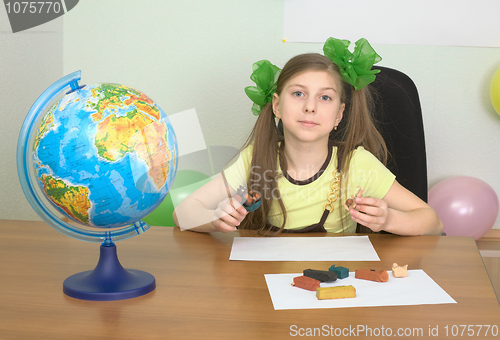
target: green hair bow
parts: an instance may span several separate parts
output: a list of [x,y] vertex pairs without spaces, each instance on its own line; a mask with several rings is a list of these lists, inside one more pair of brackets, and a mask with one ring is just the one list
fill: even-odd
[[375,80],[375,75],[381,71],[379,70],[371,70],[372,66],[383,59],[378,55],[365,38],[359,39],[355,44],[354,52],[351,53],[348,49],[351,41],[345,40],[341,40],[330,37],[325,43],[323,49],[324,54],[330,59],[339,67],[341,75],[345,81],[353,86],[357,90],[361,89]]
[[262,60],[253,64],[253,73],[251,74],[250,79],[255,82],[256,86],[249,86],[245,88],[245,92],[247,95],[254,103],[252,107],[252,113],[255,115],[259,115],[266,103],[272,103],[273,94],[276,92],[277,80],[280,73],[281,69],[271,63],[267,60]]

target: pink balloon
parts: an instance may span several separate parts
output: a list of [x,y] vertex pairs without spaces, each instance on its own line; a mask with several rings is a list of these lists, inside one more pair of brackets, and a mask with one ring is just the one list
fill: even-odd
[[458,176],[444,180],[432,187],[428,194],[428,202],[431,207],[435,209],[443,224],[443,230],[447,235],[458,236],[472,236],[476,239],[482,238],[495,223],[499,210],[499,202],[498,197],[492,187],[482,180],[473,177],[465,176]]

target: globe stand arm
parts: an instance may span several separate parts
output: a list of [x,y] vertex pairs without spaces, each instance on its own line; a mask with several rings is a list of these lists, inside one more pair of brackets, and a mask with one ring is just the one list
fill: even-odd
[[103,243],[100,247],[100,258],[94,270],[78,273],[71,276],[66,279],[63,284],[63,292],[67,295],[71,297],[83,300],[102,301],[109,301],[127,299],[144,295],[154,290],[156,285],[154,276],[144,271],[123,268],[118,259],[116,247],[115,243],[107,244]]

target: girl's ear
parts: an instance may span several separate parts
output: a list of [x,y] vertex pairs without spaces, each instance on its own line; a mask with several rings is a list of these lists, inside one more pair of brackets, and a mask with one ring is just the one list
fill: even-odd
[[277,93],[274,93],[273,95],[273,99],[272,106],[273,112],[276,117],[276,118],[281,119],[281,114],[279,110],[279,97]]
[[339,109],[339,112],[338,112],[335,124],[335,126],[338,126],[341,121],[343,117],[343,113],[345,109],[345,103],[343,103]]

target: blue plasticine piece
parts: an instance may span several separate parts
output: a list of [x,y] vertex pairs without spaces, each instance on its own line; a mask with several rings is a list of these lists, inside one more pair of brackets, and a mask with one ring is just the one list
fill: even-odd
[[244,208],[249,212],[255,211],[255,210],[259,208],[262,202],[261,200],[260,200],[256,202],[250,206],[245,206],[244,204]]
[[349,269],[345,267],[340,267],[342,266],[337,267],[334,265],[332,265],[329,269],[329,271],[332,271],[336,273],[338,279],[343,279],[349,277]]

